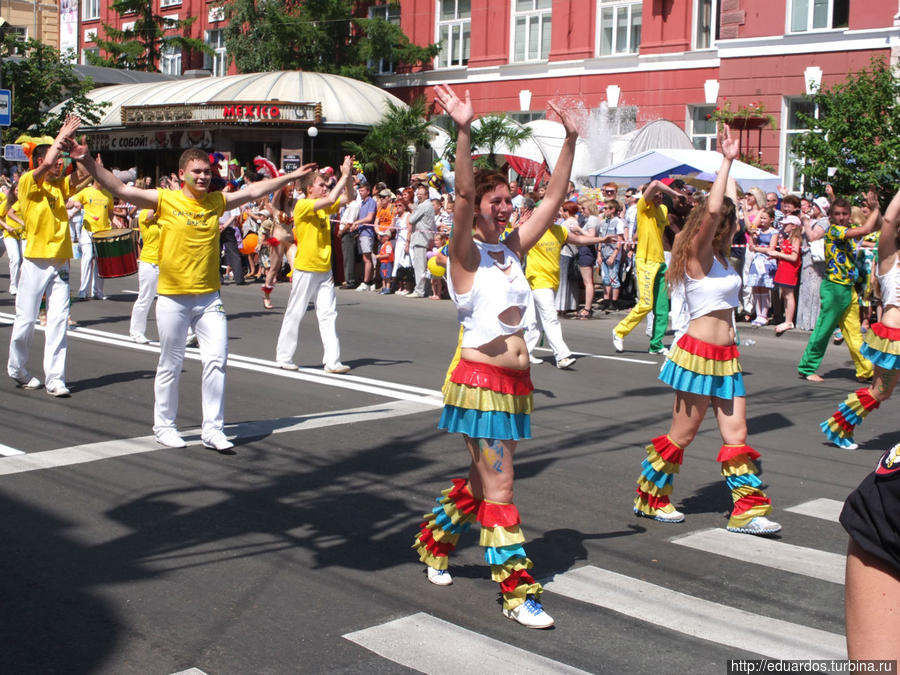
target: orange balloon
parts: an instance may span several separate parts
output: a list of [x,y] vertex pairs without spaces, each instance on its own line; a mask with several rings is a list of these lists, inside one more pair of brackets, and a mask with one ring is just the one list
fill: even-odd
[[258,237],[256,233],[251,232],[244,236],[241,249],[240,250],[241,253],[247,255],[254,253],[258,244]]

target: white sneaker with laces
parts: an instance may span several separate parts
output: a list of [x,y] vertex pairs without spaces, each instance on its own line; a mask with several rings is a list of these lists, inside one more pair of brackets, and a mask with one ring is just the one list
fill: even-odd
[[543,360],[534,356],[535,355],[531,354],[529,356],[529,360],[530,364],[535,365],[539,365],[543,363]]
[[71,393],[69,389],[61,382],[54,382],[46,385],[46,390],[49,395],[56,397],[63,397],[61,398],[69,397]]
[[556,362],[556,367],[559,369],[567,369],[571,367],[575,362],[575,358],[571,356],[568,356],[560,359]]
[[333,374],[344,374],[350,371],[351,369],[350,367],[339,362],[339,363],[329,367],[327,366],[324,368],[325,372]]
[[134,334],[130,336],[132,341],[138,344],[149,344],[149,339],[145,335],[141,334]]
[[299,368],[295,363],[291,362],[280,362],[276,365],[281,369],[291,371],[295,371],[299,369]]
[[613,329],[612,334],[612,338],[613,344],[615,351],[620,353],[624,351],[624,338],[617,335]]
[[361,292],[369,290],[370,286],[366,283],[361,283],[356,287],[355,291]]
[[727,527],[726,529],[731,532],[758,535],[767,535],[779,532],[783,528],[780,524],[762,516],[752,518],[744,527]]
[[26,375],[19,377],[12,376],[12,378],[21,388],[29,390],[35,390],[41,388],[42,384],[40,380],[37,378],[26,374]]
[[684,514],[676,509],[673,505],[669,504],[667,506],[656,509],[655,515],[647,515],[636,507],[634,509],[634,513],[638,516],[652,519],[660,522],[669,523],[679,523],[685,520]]
[[427,575],[428,581],[436,585],[445,586],[452,584],[453,580],[448,570],[439,570],[431,567],[427,567]]
[[669,350],[665,347],[661,347],[663,348],[657,350],[651,349],[647,350],[649,354],[658,355],[668,356]]
[[201,438],[201,441],[204,447],[220,451],[228,450],[234,446],[234,444],[228,440],[222,431],[216,430],[206,436]]
[[167,447],[174,448],[183,448],[187,446],[186,442],[184,440],[175,429],[165,429],[155,433],[155,438],[158,443]]
[[554,621],[550,615],[542,609],[542,605],[531,597],[528,597],[525,602],[520,605],[513,610],[503,609],[503,615],[508,618],[515,621],[528,628],[543,629],[553,626]]

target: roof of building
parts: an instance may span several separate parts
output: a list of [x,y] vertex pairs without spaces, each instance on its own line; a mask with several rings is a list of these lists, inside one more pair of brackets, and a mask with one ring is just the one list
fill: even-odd
[[97,88],[86,94],[94,101],[109,103],[101,120],[94,128],[114,128],[122,126],[120,110],[122,106],[197,104],[215,103],[228,104],[247,102],[309,103],[315,102],[322,104],[322,122],[318,125],[324,130],[331,128],[366,128],[381,120],[389,102],[401,107],[406,105],[403,101],[371,84],[337,75],[298,71],[278,71],[196,79],[182,79],[168,82],[127,84]]
[[90,78],[94,84],[99,86],[108,85],[116,85],[130,83],[141,83],[171,81],[178,79],[177,77],[157,72],[147,72],[88,65],[75,65],[74,70],[80,79]]

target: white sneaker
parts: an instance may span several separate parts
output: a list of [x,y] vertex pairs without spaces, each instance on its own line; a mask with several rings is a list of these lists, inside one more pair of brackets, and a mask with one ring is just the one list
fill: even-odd
[[406,297],[413,298],[423,298],[425,297],[423,293],[414,292],[410,292]]
[[397,291],[396,295],[400,295],[405,296],[409,294],[409,291],[404,289],[400,289],[402,290]]
[[130,337],[132,341],[138,344],[149,344],[149,339],[145,335],[141,334],[132,334]]
[[612,338],[613,344],[615,351],[620,353],[624,351],[624,338],[617,335],[614,329],[612,333]]
[[765,517],[759,516],[752,518],[744,527],[727,527],[726,529],[731,532],[758,535],[767,535],[777,533],[783,528],[779,523],[772,521]]
[[191,334],[187,336],[185,344],[186,347],[194,347],[198,346],[198,339],[196,334]]
[[519,623],[524,626],[529,628],[542,629],[552,627],[555,622],[550,615],[544,611],[540,603],[529,597],[526,601],[514,609],[510,610],[504,608],[502,611],[504,616]]
[[350,371],[351,367],[348,366],[339,362],[333,366],[329,367],[327,366],[324,368],[325,372],[335,374],[344,374]]
[[56,397],[69,397],[71,393],[69,389],[61,382],[54,382],[46,385],[46,390],[49,395]]
[[35,390],[41,388],[42,384],[38,378],[27,375],[20,377],[13,376],[12,378],[22,389]]
[[183,448],[187,445],[183,438],[178,433],[175,429],[170,428],[155,433],[155,438],[158,443],[167,447],[174,448]]
[[297,371],[299,368],[295,363],[291,362],[278,362],[277,366],[281,369],[291,371]]
[[684,514],[676,509],[673,505],[669,504],[667,506],[656,509],[655,515],[649,516],[634,506],[634,513],[638,516],[652,519],[660,522],[669,523],[682,523],[685,519]]
[[651,349],[648,350],[648,353],[652,355],[659,355],[668,356],[669,350],[665,347],[661,347],[663,348],[657,350]]
[[539,365],[543,363],[543,360],[536,357],[533,354],[529,354],[529,360],[530,364],[535,365]]
[[201,438],[202,445],[207,448],[222,451],[233,448],[234,444],[228,440],[222,431],[216,430],[209,435]]
[[575,358],[571,356],[568,356],[558,360],[557,359],[556,366],[559,369],[567,369],[572,366],[575,362]]
[[438,570],[431,567],[427,567],[427,575],[428,581],[436,585],[445,586],[452,584],[453,580],[448,570]]
[[360,292],[369,290],[370,288],[369,284],[364,283],[360,283],[359,286],[357,286],[355,290]]

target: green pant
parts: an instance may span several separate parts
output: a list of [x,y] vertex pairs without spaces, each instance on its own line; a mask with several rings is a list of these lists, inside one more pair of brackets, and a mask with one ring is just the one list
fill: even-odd
[[617,336],[624,337],[630,333],[644,318],[652,310],[654,314],[653,334],[649,345],[651,351],[657,351],[663,348],[663,339],[668,325],[669,311],[669,300],[665,280],[666,265],[662,262],[653,262],[636,258],[635,265],[635,272],[638,297],[637,303],[626,317],[615,327],[614,332]]
[[873,365],[860,353],[862,342],[856,292],[851,285],[838,284],[827,279],[823,279],[820,288],[820,311],[813,331],[798,367],[798,371],[802,376],[813,375],[820,365],[829,341],[835,328],[840,324],[845,341],[854,363],[857,377],[871,377],[873,373]]

